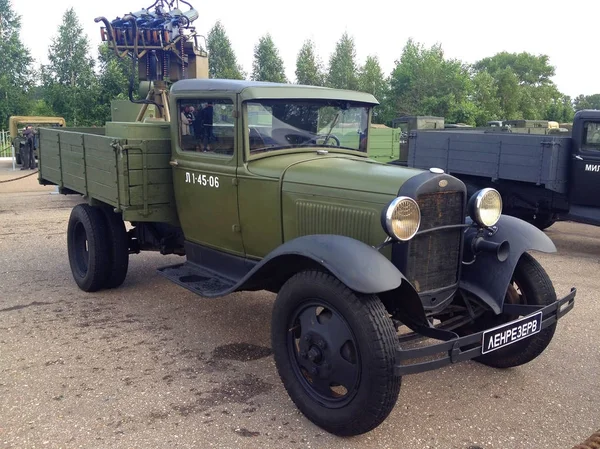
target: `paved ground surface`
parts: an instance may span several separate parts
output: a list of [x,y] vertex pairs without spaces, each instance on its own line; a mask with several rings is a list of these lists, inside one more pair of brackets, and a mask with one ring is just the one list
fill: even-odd
[[[369,434],[349,439],[334,438],[306,420],[291,403],[277,376],[270,349],[269,322],[273,295],[263,292],[234,294],[224,299],[204,300],[156,275],[155,268],[182,259],[151,254],[132,256],[127,280],[119,290],[88,294],[77,289],[72,279],[66,254],[66,227],[70,210],[79,198],[51,194],[55,189],[37,185],[37,175],[15,182],[0,184],[0,448],[155,448],[246,447],[287,448],[505,448],[571,448],[600,428],[600,382],[599,272],[600,230],[594,227],[560,222],[547,231],[559,249],[558,254],[538,256],[552,277],[559,296],[567,293],[571,286],[578,286],[576,308],[561,321],[556,337],[544,354],[529,365],[501,372],[470,362],[441,370],[405,377],[396,407],[385,423]],[[29,172],[11,171],[9,163],[0,162],[0,181]]]

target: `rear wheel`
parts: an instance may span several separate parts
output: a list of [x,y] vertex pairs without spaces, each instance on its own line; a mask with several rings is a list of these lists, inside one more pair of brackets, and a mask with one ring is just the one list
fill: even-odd
[[106,284],[106,288],[115,288],[121,285],[124,281],[127,275],[129,258],[129,242],[125,226],[121,216],[114,212],[111,207],[106,206],[101,208],[106,220],[108,236],[107,243],[110,261],[110,267]]
[[307,418],[330,433],[342,436],[358,435],[369,431],[381,424],[392,410],[398,397],[402,378],[394,373],[395,353],[398,344],[395,329],[387,311],[376,295],[360,295],[349,289],[332,275],[318,271],[306,271],[297,274],[288,280],[280,290],[274,305],[272,320],[272,344],[276,365],[283,384],[294,403]]
[[73,208],[69,219],[67,233],[67,246],[70,265],[73,277],[80,289],[89,292],[97,291],[105,287],[110,266],[110,259],[107,242],[108,234],[106,220],[100,209],[84,204],[79,204]]

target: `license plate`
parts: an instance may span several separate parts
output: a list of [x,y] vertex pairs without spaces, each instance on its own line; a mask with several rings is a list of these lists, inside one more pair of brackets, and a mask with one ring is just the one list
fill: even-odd
[[541,311],[533,315],[522,318],[486,331],[483,333],[482,350],[482,354],[488,353],[507,346],[511,344],[529,337],[541,331],[542,317]]

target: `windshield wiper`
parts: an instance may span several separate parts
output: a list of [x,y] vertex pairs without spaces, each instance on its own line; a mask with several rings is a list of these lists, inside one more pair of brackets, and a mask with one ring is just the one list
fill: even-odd
[[342,112],[342,110],[338,110],[338,111],[330,127],[323,143],[323,145],[326,145],[329,139],[333,129],[339,119]]

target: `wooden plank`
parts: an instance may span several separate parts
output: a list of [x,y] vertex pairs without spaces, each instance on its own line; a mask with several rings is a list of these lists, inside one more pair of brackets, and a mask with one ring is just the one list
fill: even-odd
[[94,198],[102,200],[113,206],[116,206],[118,202],[117,192],[116,188],[108,186],[93,180],[88,179],[88,190],[90,191],[90,195]]
[[60,183],[60,170],[55,168],[49,167],[45,165],[44,164],[43,173],[43,179],[54,182],[55,183]]
[[164,204],[160,205],[153,205],[149,206],[147,214],[144,214],[143,208],[135,207],[130,207],[124,210],[123,215],[123,220],[128,221],[155,222],[166,222],[178,226],[179,224],[176,208],[169,204]]
[[83,177],[75,175],[71,171],[67,170],[65,170],[63,166],[63,186],[80,193],[85,193],[85,181]]
[[[147,154],[147,169],[159,169],[170,168],[169,162],[171,158],[171,153],[167,153],[163,154]],[[142,160],[142,154],[137,150],[128,150],[128,165],[130,170],[135,169],[143,169]]]
[[[168,169],[152,169],[148,170],[148,184],[172,184],[172,169]],[[129,185],[132,186],[143,185],[143,170],[129,170]]]
[[[171,143],[170,139],[159,139],[137,140],[128,139],[127,144],[130,147],[136,147],[140,148],[144,145],[147,153],[152,154],[171,154]],[[134,149],[130,148],[129,151],[134,151]]]
[[[171,202],[173,195],[173,184],[155,184],[153,185],[148,185],[148,204],[158,204]],[[144,206],[143,186],[134,186],[129,188],[130,196],[130,205]]]

